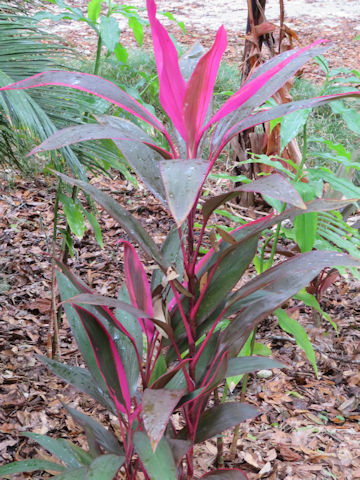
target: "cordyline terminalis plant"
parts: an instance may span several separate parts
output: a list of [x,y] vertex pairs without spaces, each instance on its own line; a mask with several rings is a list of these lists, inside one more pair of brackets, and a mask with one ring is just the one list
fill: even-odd
[[[83,478],[111,479],[119,470],[126,479],[142,478],[159,480],[194,479],[194,446],[256,415],[255,408],[236,402],[227,402],[213,407],[209,401],[212,391],[227,378],[259,369],[280,366],[274,360],[257,357],[249,358],[237,356],[256,325],[311,281],[325,266],[359,266],[359,261],[338,252],[313,251],[298,255],[271,268],[240,287],[236,286],[255,255],[260,233],[285,219],[291,219],[302,213],[339,208],[347,202],[318,199],[305,204],[291,184],[278,174],[270,175],[240,188],[206,200],[202,207],[203,224],[200,232],[195,236],[194,219],[203,183],[222,150],[232,137],[247,128],[302,108],[310,108],[344,96],[359,96],[358,91],[290,103],[268,110],[261,107],[308,59],[327,50],[320,40],[311,46],[281,54],[259,68],[238,92],[228,99],[218,112],[211,116],[211,101],[219,63],[226,46],[226,33],[223,27],[218,30],[213,47],[201,57],[197,46],[179,62],[176,50],[167,32],[156,18],[155,0],[147,0],[160,85],[160,101],[173,126],[173,137],[159,120],[117,86],[97,76],[70,72],[46,72],[5,87],[0,90],[22,89],[51,85],[61,85],[89,92],[107,100],[149,124],[167,140],[160,146],[139,126],[119,117],[101,116],[96,124],[72,127],[59,131],[35,149],[32,153],[53,149],[81,141],[107,138],[112,139],[144,182],[171,213],[177,225],[169,234],[160,249],[136,219],[113,199],[89,184],[58,174],[66,182],[80,187],[111,214],[158,267],[149,281],[135,248],[129,241],[123,241],[125,281],[116,300],[95,294],[63,266],[59,263],[59,286],[67,315],[88,369],[73,367],[45,358],[41,359],[54,373],[93,397],[118,417],[121,438],[117,438],[94,420],[68,406],[64,407],[86,431],[89,447],[88,453],[65,440],[27,434],[61,459],[65,465],[34,460],[14,463],[0,468],[0,473],[7,474],[39,468],[59,471],[58,479]],[[218,206],[237,195],[240,190],[254,191],[286,202],[289,207],[279,215],[271,215],[243,226],[228,234],[200,260],[199,254],[209,217]],[[201,478],[236,480],[246,479],[246,475],[236,469],[208,472]],[[174,412],[180,413],[182,420],[174,422]]]

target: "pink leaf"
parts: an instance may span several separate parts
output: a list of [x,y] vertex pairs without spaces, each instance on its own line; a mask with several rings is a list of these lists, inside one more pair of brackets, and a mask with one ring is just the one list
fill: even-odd
[[[125,280],[130,299],[132,305],[149,314],[149,317],[154,317],[151,292],[145,271],[134,247],[128,241],[121,240],[121,242],[124,246],[124,260]],[[149,342],[153,335],[155,330],[154,323],[147,319],[137,318]]]
[[50,85],[67,87],[93,94],[114,104],[143,120],[162,132],[168,137],[168,133],[162,123],[138,102],[115,84],[103,78],[94,75],[77,72],[55,71],[47,71],[27,78],[0,88],[0,91],[34,88]]
[[190,152],[190,157],[194,159],[196,152],[196,145],[199,139],[198,134],[205,120],[209,105],[211,100],[221,58],[227,45],[226,31],[223,26],[218,29],[215,41],[212,48],[199,60],[189,81],[186,89],[183,108],[184,112],[184,118],[187,130],[187,139]]
[[161,104],[182,137],[186,140],[186,130],[184,121],[182,108],[185,95],[186,83],[181,73],[179,65],[177,51],[173,43],[166,30],[156,18],[156,5],[154,0],[147,0],[147,9],[152,33],[156,64],[159,77],[160,89],[160,100]]
[[[123,413],[131,414],[131,399],[125,370],[120,356],[115,343],[110,334],[99,319],[90,312],[83,308],[73,304],[72,306],[77,312],[91,343],[99,370],[108,388],[110,394],[118,410]],[[122,403],[125,402],[125,409]]]
[[[255,96],[256,93],[271,79],[290,63],[302,54],[319,44],[327,41],[324,40],[317,40],[317,41],[308,46],[298,50],[273,67],[261,74],[252,79],[247,82],[228,100],[225,103],[215,115],[210,120],[203,130],[204,131],[214,123],[220,120],[227,115],[242,106],[246,101]],[[285,76],[280,78],[276,89],[279,89],[288,78],[289,77]]]

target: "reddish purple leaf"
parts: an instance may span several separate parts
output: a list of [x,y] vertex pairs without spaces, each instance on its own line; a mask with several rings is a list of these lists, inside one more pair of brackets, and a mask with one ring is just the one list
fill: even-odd
[[182,137],[186,140],[186,129],[183,116],[183,103],[185,95],[186,83],[182,75],[180,70],[177,51],[171,39],[166,30],[156,18],[156,5],[154,0],[147,0],[147,9],[152,32],[155,57],[159,79],[159,94],[161,104]]
[[[106,296],[100,303],[98,300],[100,296],[95,294],[84,284],[76,277],[72,273],[64,264],[55,259],[53,259],[62,272],[75,287],[82,293],[72,298],[72,302],[77,301],[79,303],[96,305],[97,311],[107,319],[110,323],[114,325],[126,336],[127,336],[133,345],[136,352],[139,358],[139,366],[141,369],[141,361],[135,340],[111,311],[106,304],[111,303],[111,299],[105,300]],[[116,304],[111,306],[121,307],[126,311],[135,315],[135,313],[140,314],[139,309],[136,313],[136,308],[128,304],[116,300]],[[144,315],[144,312],[140,313]]]
[[80,142],[91,140],[107,139],[118,140],[122,140],[130,142],[143,143],[146,145],[162,154],[166,155],[166,158],[171,158],[170,154],[162,149],[151,143],[146,141],[149,137],[144,133],[144,138],[141,138],[142,129],[137,129],[136,133],[141,133],[137,137],[131,136],[132,131],[127,132],[123,129],[95,123],[96,124],[86,124],[73,126],[62,129],[56,132],[31,151],[28,155],[33,155],[40,152],[57,149]]
[[[129,295],[132,305],[147,313],[151,319],[154,316],[150,286],[144,269],[134,247],[129,242],[122,240],[121,242],[124,246],[124,262],[125,280]],[[150,341],[154,333],[155,329],[153,322],[148,319],[143,320],[140,316],[138,319],[143,330],[147,337],[148,341]]]
[[255,126],[286,115],[298,110],[308,108],[314,108],[340,99],[360,96],[360,92],[356,90],[351,92],[340,93],[291,102],[267,109],[262,110],[259,112],[244,118],[241,112],[231,118],[231,121],[226,123],[226,131],[219,126],[215,129],[212,141],[212,151],[221,151],[224,147],[234,136],[243,131]]
[[[199,273],[215,253],[216,253],[212,247],[201,259],[196,265],[195,269],[195,273]],[[246,227],[250,227],[257,224],[265,222],[266,220],[270,220],[274,215],[275,214],[271,214],[253,221],[243,225],[241,225],[229,233],[232,235],[236,232]],[[225,241],[221,238],[218,244],[220,245]]]
[[184,114],[184,119],[187,130],[187,140],[190,158],[196,157],[196,149],[199,138],[198,137],[199,132],[203,125],[209,106],[211,100],[221,58],[227,45],[226,32],[223,26],[218,30],[213,47],[199,60],[189,81],[186,89],[183,108]]
[[[274,66],[260,75],[256,75],[242,86],[220,109],[210,120],[203,130],[204,131],[214,123],[220,120],[243,105],[247,101],[250,99],[255,98],[255,94],[271,79],[289,64],[291,63],[300,56],[317,45],[326,42],[323,40],[318,40],[310,45],[296,51]],[[288,80],[288,76],[279,76],[278,83],[274,87],[274,91],[269,93],[258,105],[262,103],[268,98]],[[305,56],[303,64],[308,59]],[[253,108],[256,108],[255,103]]]
[[197,159],[188,160],[180,159],[173,159],[169,160],[160,160],[160,170],[166,194],[168,206],[178,226],[184,222],[192,208],[205,179],[208,166],[207,160]]
[[116,407],[120,412],[130,415],[131,409],[131,400],[125,370],[120,356],[115,343],[111,336],[99,319],[90,312],[83,308],[76,305],[72,305],[77,312],[84,327],[91,343],[99,370],[105,382]]
[[180,390],[160,389],[151,389],[149,388],[144,391],[143,398],[143,419],[144,425],[149,437],[153,451],[155,452],[157,446],[162,437],[167,426],[170,418],[175,408],[185,391],[185,389]]
[[[250,418],[257,416],[259,412],[253,407],[249,405],[237,402],[225,402],[225,403],[218,405],[207,410],[200,417],[195,436],[195,443],[201,443],[215,436],[232,427],[241,423]],[[189,434],[187,426],[185,426],[178,434],[176,438],[179,439],[184,439],[188,438]]]
[[293,205],[306,210],[306,206],[301,197],[297,191],[290,182],[285,179],[281,174],[275,173],[274,174],[260,178],[248,184],[243,185],[238,188],[217,196],[212,197],[203,204],[202,212],[204,219],[207,220],[213,211],[222,204],[229,201],[233,198],[237,197],[241,191],[247,191],[256,192]]
[[39,87],[50,85],[67,87],[93,94],[110,102],[125,110],[148,123],[168,136],[166,129],[159,120],[155,117],[137,101],[113,83],[95,75],[77,72],[55,71],[47,71],[14,83],[1,88],[0,91],[24,89]]

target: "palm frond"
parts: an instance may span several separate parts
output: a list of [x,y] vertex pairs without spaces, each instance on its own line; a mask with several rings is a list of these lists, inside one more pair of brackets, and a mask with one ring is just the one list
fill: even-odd
[[[57,130],[71,124],[88,122],[92,116],[104,113],[108,107],[106,102],[85,93],[69,91],[56,87],[48,87],[27,92],[23,91],[12,91],[0,94],[0,152],[2,152],[2,161],[26,169],[29,161],[26,157],[27,152],[33,148],[34,144],[42,141]],[[69,65],[74,64],[78,54],[59,39],[39,29],[34,21],[22,13],[19,5],[0,3],[0,82],[1,86],[47,70],[69,69]],[[99,142],[88,145],[79,145],[73,148],[65,148],[58,152],[52,152],[43,157],[45,162],[61,170],[64,163],[78,177],[85,179],[85,168],[105,170],[111,165],[126,173],[125,163],[115,148],[109,149]]]

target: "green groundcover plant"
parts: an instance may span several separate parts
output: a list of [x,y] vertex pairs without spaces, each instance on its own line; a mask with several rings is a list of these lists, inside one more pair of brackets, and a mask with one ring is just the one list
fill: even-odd
[[[308,108],[340,98],[360,96],[358,91],[290,103],[269,109],[263,107],[264,102],[273,94],[312,56],[324,53],[327,49],[321,40],[307,47],[283,53],[259,68],[242,88],[226,101],[215,114],[211,114],[212,93],[221,57],[226,47],[226,33],[223,27],[218,30],[213,47],[203,55],[197,47],[179,62],[174,44],[157,18],[155,0],[146,0],[160,85],[160,101],[173,127],[173,134],[153,115],[116,85],[97,76],[71,72],[46,72],[5,87],[0,90],[35,88],[45,85],[60,85],[92,93],[111,102],[152,126],[164,139],[159,146],[139,125],[118,117],[100,116],[97,124],[70,127],[58,132],[34,149],[34,153],[86,140],[111,138],[149,189],[170,212],[176,224],[160,248],[135,218],[116,201],[90,184],[59,174],[63,181],[80,188],[95,199],[126,231],[131,241],[137,244],[156,266],[150,281],[135,247],[127,240],[122,240],[125,280],[116,299],[95,294],[59,262],[58,282],[68,319],[87,368],[74,367],[48,359],[41,358],[51,371],[94,398],[117,417],[121,434],[119,439],[94,420],[69,406],[64,407],[84,429],[90,446],[88,452],[65,440],[32,434],[26,434],[60,459],[62,463],[29,460],[0,467],[1,476],[31,470],[57,471],[57,479],[112,479],[119,471],[125,479],[183,480],[196,478],[194,467],[194,446],[256,415],[255,407],[236,402],[227,402],[213,406],[210,393],[227,378],[265,368],[282,367],[269,357],[237,357],[253,329],[272,312],[303,288],[325,267],[340,265],[348,267],[360,266],[360,261],[340,252],[328,251],[311,251],[302,253],[276,265],[247,282],[239,282],[256,253],[262,231],[305,212],[328,211],[345,205],[350,201],[317,199],[305,203],[294,187],[281,174],[273,174],[221,195],[209,198],[201,205],[202,227],[198,233],[194,227],[198,202],[203,185],[221,151],[233,136],[250,127],[302,108]],[[239,190],[257,192],[289,205],[279,216],[273,214],[223,234],[223,238],[203,257],[199,256],[208,222],[214,210],[238,194]],[[244,480],[247,476],[237,468],[210,471],[200,478],[211,480]]]

